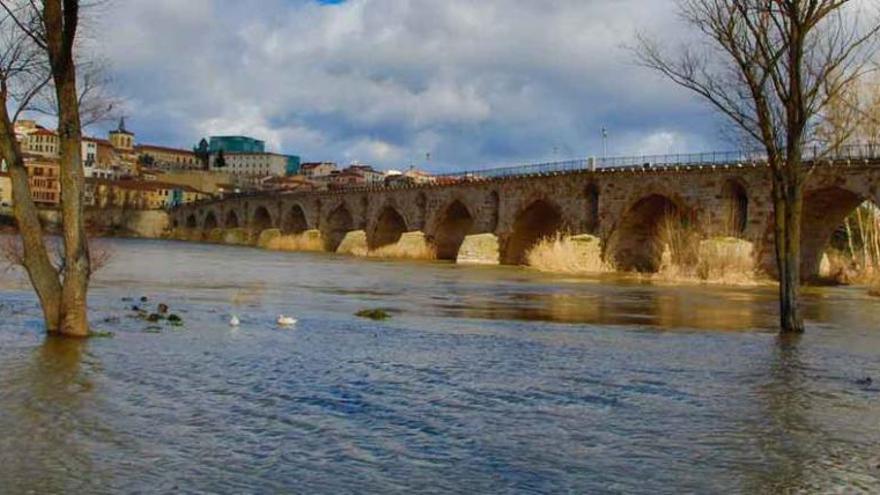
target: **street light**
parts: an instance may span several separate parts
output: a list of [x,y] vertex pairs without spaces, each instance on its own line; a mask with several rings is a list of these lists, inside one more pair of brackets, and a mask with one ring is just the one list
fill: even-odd
[[604,126],[601,130],[602,134],[603,146],[603,159],[607,159],[607,142],[608,134],[607,130]]

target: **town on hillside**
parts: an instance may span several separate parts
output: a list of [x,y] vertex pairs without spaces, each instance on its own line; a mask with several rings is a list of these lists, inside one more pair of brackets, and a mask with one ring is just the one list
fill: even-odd
[[[210,199],[239,194],[327,190],[374,185],[420,184],[435,181],[435,177],[411,166],[403,172],[395,170],[380,171],[367,164],[354,163],[341,168],[336,163],[325,161],[302,163],[299,156],[268,152],[264,141],[246,136],[213,136],[203,139],[190,150],[136,142],[135,133],[127,130],[124,117],[106,139],[84,136],[82,140],[82,160],[85,179],[85,203],[88,208],[107,209],[158,210]],[[60,146],[58,133],[31,120],[20,120],[15,125],[15,133],[23,154],[33,201],[44,210],[59,207],[61,197],[60,170]],[[10,210],[13,204],[11,181],[4,162],[0,166],[0,212]]]

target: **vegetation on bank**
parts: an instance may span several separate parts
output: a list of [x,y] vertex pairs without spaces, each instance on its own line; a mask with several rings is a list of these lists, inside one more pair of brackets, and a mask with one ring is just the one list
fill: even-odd
[[880,208],[869,201],[860,206],[845,219],[842,225],[837,228],[832,237],[831,244],[823,264],[821,276],[827,282],[844,285],[856,284],[870,285],[875,291],[880,280]]
[[757,278],[757,269],[753,243],[733,236],[724,236],[708,237],[701,233],[693,223],[678,215],[668,213],[660,222],[657,242],[661,251],[661,266],[655,277],[665,281],[698,281],[704,283],[731,285],[755,285]]
[[[668,214],[660,222],[653,243],[649,248],[660,261],[659,271],[650,275],[652,279],[670,282],[692,282],[731,285],[754,285],[758,279],[753,243],[732,236],[705,238],[693,225],[676,215]],[[600,238],[592,236],[572,236],[559,233],[541,240],[526,253],[527,265],[541,272],[583,275],[616,272],[618,268],[603,256]]]
[[557,232],[555,235],[542,239],[526,253],[527,266],[543,272],[581,275],[614,272],[614,267],[602,259],[601,244],[597,237],[587,235],[581,236],[572,236]]

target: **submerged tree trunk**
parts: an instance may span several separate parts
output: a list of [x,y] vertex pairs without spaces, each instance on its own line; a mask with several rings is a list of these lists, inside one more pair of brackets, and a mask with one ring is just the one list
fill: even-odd
[[57,97],[59,120],[61,200],[64,246],[64,257],[60,333],[66,336],[85,337],[89,332],[87,313],[87,294],[91,270],[83,211],[84,177],[81,160],[81,127],[73,50],[78,21],[79,0],[46,0],[44,4],[44,19],[49,59]]
[[801,271],[801,232],[803,201],[803,189],[799,178],[789,176],[785,170],[774,172],[772,193],[774,208],[774,230],[777,266],[779,279],[780,326],[781,333],[803,333],[805,329],[800,306]]

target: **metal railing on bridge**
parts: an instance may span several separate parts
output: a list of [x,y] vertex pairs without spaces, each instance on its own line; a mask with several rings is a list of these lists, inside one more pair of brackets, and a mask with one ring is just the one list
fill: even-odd
[[[726,165],[767,163],[767,154],[760,151],[732,151],[730,152],[710,152],[687,154],[641,155],[614,157],[594,157],[583,159],[553,162],[440,174],[435,178],[464,179],[488,179],[593,170],[649,169],[655,167],[697,167]],[[880,145],[865,144],[843,146],[834,151],[830,151],[817,147],[809,147],[804,150],[803,157],[804,161],[880,160]]]

